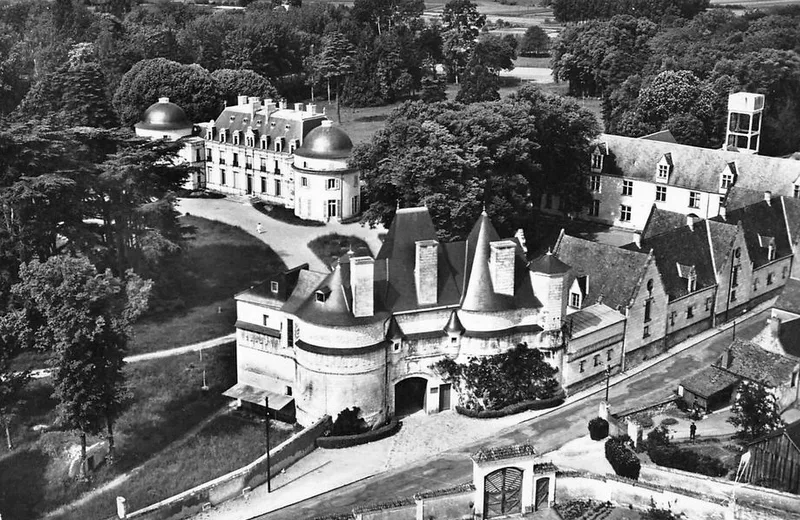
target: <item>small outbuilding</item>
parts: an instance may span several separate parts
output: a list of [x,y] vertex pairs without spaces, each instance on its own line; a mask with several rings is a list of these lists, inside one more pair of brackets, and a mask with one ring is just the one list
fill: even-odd
[[800,419],[782,429],[773,432],[749,444],[750,462],[750,468],[746,475],[748,482],[757,486],[768,487],[800,495]]

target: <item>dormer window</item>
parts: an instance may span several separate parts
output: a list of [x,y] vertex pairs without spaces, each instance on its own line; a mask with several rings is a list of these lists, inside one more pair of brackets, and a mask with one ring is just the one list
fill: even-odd
[[679,277],[686,279],[687,283],[687,289],[689,293],[696,291],[696,269],[694,265],[686,265],[678,263],[677,268]]
[[725,172],[722,176],[721,183],[721,189],[726,190],[728,189],[732,186],[733,182],[733,174],[729,172]]
[[231,115],[229,119],[230,119],[231,122],[234,122],[235,120],[235,115]]
[[206,140],[213,140],[213,128],[208,128],[206,132]]
[[671,155],[670,153],[666,153],[657,164],[657,172],[656,180],[660,182],[667,182],[673,165]]
[[775,260],[776,252],[774,243],[770,243],[768,247],[768,260],[771,261]]
[[322,303],[326,302],[329,296],[331,291],[328,287],[324,287],[316,291],[315,296],[316,301]]
[[233,136],[233,144],[237,146],[240,144],[240,132],[238,131],[234,131]]
[[591,168],[594,170],[602,170],[603,162],[603,157],[604,156],[599,153],[596,152],[592,154],[591,161]]
[[223,142],[222,143],[226,142],[227,134],[226,130],[225,129],[221,129],[219,135],[219,142]]
[[580,294],[575,292],[571,292],[570,295],[569,306],[578,309],[580,309],[581,305],[581,296]]
[[262,137],[260,141],[260,148],[263,150],[267,148],[267,137]]
[[276,281],[271,281],[270,284],[270,291],[273,293],[277,293],[279,290],[279,283]]

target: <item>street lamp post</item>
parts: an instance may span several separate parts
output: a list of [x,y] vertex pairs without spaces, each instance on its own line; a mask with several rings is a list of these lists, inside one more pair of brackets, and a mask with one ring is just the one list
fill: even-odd
[[270,451],[270,426],[269,409],[269,405],[268,396],[265,396],[265,414],[266,446],[267,458],[266,456],[267,466],[267,477],[266,475],[267,489],[268,493],[271,493],[271,474]]
[[608,405],[609,399],[609,392],[611,369],[612,367],[609,365],[607,365],[605,370],[606,378],[605,399],[605,401]]

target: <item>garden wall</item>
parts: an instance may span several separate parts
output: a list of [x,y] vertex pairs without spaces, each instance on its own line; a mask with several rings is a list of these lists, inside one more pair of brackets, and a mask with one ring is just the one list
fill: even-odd
[[473,485],[468,483],[446,489],[417,494],[412,498],[408,498],[376,505],[354,508],[352,517],[358,520],[422,520],[434,518],[445,518],[449,519],[472,518],[472,508],[475,489]]
[[[266,482],[267,458],[266,454],[246,466],[145,508],[127,514],[127,519],[160,520],[185,518],[201,511],[204,505],[209,503],[215,505],[240,495],[247,488],[253,488]],[[270,451],[271,474],[275,475],[315,449],[317,440],[330,426],[330,417],[325,416],[311,426],[288,439]]]

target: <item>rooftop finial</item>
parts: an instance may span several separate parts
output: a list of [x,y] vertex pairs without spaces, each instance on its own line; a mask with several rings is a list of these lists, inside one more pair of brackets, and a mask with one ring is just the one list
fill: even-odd
[[400,201],[399,197],[397,200],[396,209],[397,210],[401,209]]
[[484,202],[482,206],[482,215],[484,216],[488,216],[486,209],[486,203]]
[[548,247],[547,253],[545,254],[549,255],[552,255],[552,251],[551,247]]

